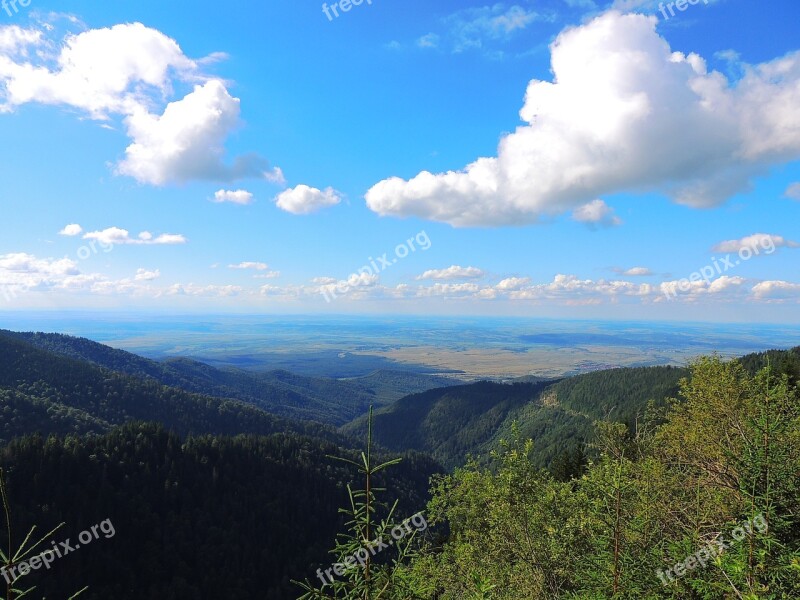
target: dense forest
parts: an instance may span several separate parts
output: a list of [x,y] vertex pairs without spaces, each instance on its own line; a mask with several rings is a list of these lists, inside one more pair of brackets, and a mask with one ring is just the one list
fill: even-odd
[[[65,438],[33,436],[15,440],[0,453],[7,480],[15,539],[19,541],[33,523],[44,533],[62,522],[66,524],[53,540],[76,539],[79,533],[108,518],[114,525],[115,535],[67,555],[47,571],[28,576],[39,597],[61,599],[85,586],[90,586],[80,599],[94,600],[156,598],[255,598],[280,599],[292,597],[290,579],[313,574],[312,565],[325,563],[328,548],[342,522],[335,508],[343,504],[352,472],[329,455],[357,456],[332,444],[294,434],[224,437],[218,435],[182,438],[160,426],[132,423],[102,436]],[[406,515],[424,508],[429,477],[437,470],[435,463],[423,456],[410,453],[382,482],[395,493]]]
[[[492,455],[492,463],[485,466],[474,461],[434,480],[433,497],[426,513],[436,535],[426,537],[410,560],[366,567],[347,571],[342,582],[315,587],[302,598],[380,598],[391,600],[681,599],[795,600],[800,597],[800,396],[793,380],[799,357],[796,352],[725,362],[716,357],[698,359],[692,366],[690,376],[681,382],[679,397],[660,408],[655,405],[634,426],[597,420],[592,445],[598,454],[579,475],[562,482],[530,460],[537,441],[524,438],[517,427]],[[761,370],[751,369],[759,363],[767,364]]]
[[[318,403],[320,422],[273,414],[261,408],[286,398],[255,382],[264,374],[227,371],[183,359],[161,363],[67,336],[0,333],[0,454],[11,517],[11,546],[21,545],[31,524],[41,534],[63,522],[52,541],[72,539],[103,520],[113,523],[115,533],[21,579],[37,588],[31,597],[64,598],[88,585],[79,598],[369,598],[373,600],[525,599],[795,599],[800,598],[800,349],[753,354],[728,363],[715,357],[700,359],[689,368],[657,367],[609,370],[556,380],[458,385],[412,393],[336,429]],[[375,545],[374,538],[421,509],[431,528],[323,584],[317,573]],[[407,385],[403,374],[385,372],[356,385],[364,394],[397,393]],[[322,394],[324,381],[273,371],[266,380]],[[399,454],[400,464],[389,463],[363,488],[362,462],[379,464]],[[725,553],[710,552],[725,541]],[[8,556],[8,540],[0,548]]]

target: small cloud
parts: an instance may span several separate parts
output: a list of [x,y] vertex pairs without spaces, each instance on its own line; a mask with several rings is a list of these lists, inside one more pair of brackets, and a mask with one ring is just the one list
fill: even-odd
[[752,288],[753,295],[756,299],[763,300],[780,300],[800,298],[800,284],[793,283],[777,280],[779,281],[764,281],[757,284]]
[[280,271],[270,271],[262,273],[253,276],[254,279],[273,279],[278,278],[282,275]]
[[618,217],[614,215],[614,209],[610,207],[601,199],[596,199],[574,210],[572,216],[573,220],[593,226],[612,227],[618,226],[623,223]]
[[524,286],[528,285],[531,281],[531,279],[527,277],[522,278],[518,277],[513,277],[504,279],[498,283],[494,288],[501,291],[514,291],[518,290]]
[[89,232],[84,235],[83,239],[97,240],[101,243],[109,245],[175,245],[187,243],[187,239],[183,235],[177,234],[164,234],[154,237],[150,232],[144,231],[139,234],[137,238],[131,238],[129,231],[116,227],[111,227],[101,231]]
[[151,281],[156,279],[161,276],[160,270],[156,269],[152,271],[149,271],[143,268],[138,268],[135,278],[136,281]]
[[337,283],[337,279],[330,277],[316,277],[312,279],[312,283],[319,285],[331,285]]
[[336,205],[342,201],[342,195],[331,187],[322,190],[304,185],[300,185],[286,190],[275,197],[275,201],[278,207],[287,212],[297,215],[308,215],[324,208]]
[[229,264],[228,269],[246,270],[266,271],[269,267],[266,263],[260,262],[242,262],[237,264]]
[[80,235],[83,231],[82,227],[78,224],[69,224],[59,231],[59,235],[72,237],[75,236]]
[[787,189],[784,195],[787,198],[800,201],[800,182],[798,182],[790,185]]
[[633,267],[626,270],[624,269],[614,269],[614,271],[623,275],[632,277],[645,276],[652,276],[653,272],[649,268],[643,267]]
[[440,36],[434,33],[429,33],[417,39],[416,45],[420,48],[434,48],[438,47],[440,40]]
[[441,280],[464,279],[469,279],[480,278],[484,276],[484,271],[474,267],[463,267],[456,265],[443,269],[426,271],[415,279],[420,280]]
[[278,167],[275,167],[269,171],[265,171],[263,174],[265,179],[270,182],[274,184],[282,186],[286,185],[286,180],[284,175],[282,169]]
[[799,248],[800,244],[776,235],[758,233],[736,240],[730,240],[722,242],[713,247],[713,252],[728,253],[733,253],[738,252],[744,248],[748,248],[755,251],[760,249],[773,251],[777,248],[783,247],[792,248]]
[[240,205],[247,205],[253,203],[253,194],[250,192],[243,189],[233,191],[221,189],[216,192],[212,201],[218,203],[223,203],[228,202]]

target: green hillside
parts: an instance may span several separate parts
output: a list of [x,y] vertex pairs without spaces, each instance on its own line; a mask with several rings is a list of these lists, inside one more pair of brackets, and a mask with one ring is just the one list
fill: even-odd
[[10,338],[26,342],[38,348],[61,356],[91,363],[109,370],[204,395],[234,399],[252,404],[272,414],[294,419],[311,420],[336,426],[342,425],[366,413],[370,405],[384,406],[407,394],[452,384],[450,380],[430,375],[398,371],[377,371],[366,376],[347,380],[296,375],[285,371],[256,372],[233,368],[217,368],[188,358],[176,358],[161,362],[150,360],[122,350],[116,349],[85,339],[60,334],[0,332],[0,338]]

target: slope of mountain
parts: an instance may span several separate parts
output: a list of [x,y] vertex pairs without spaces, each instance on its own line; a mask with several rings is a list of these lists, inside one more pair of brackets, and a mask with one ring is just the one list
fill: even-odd
[[[540,395],[552,382],[505,384],[484,382],[432,390],[405,397],[388,407],[375,412],[373,429],[374,437],[377,443],[389,449],[406,448],[429,453],[448,467],[462,464],[467,454],[478,450],[494,437],[497,431],[508,418],[529,403],[535,402]],[[343,432],[353,435],[363,435],[366,429],[366,419],[360,418],[342,428]]]
[[[558,457],[571,452],[592,436],[592,421],[607,418],[628,423],[645,410],[649,400],[660,402],[677,394],[679,380],[688,374],[686,370],[673,367],[647,367],[600,371],[555,381],[506,384],[484,382],[435,390],[409,396],[376,412],[373,430],[376,442],[393,451],[413,449],[429,453],[449,468],[463,464],[467,454],[483,454],[512,435],[512,423],[516,423],[522,436],[535,440],[534,458],[539,466],[548,466]],[[358,419],[340,429],[347,434],[364,434],[365,419]]]
[[[65,527],[52,538],[57,542],[78,538],[78,534],[107,519],[113,525],[114,537],[103,537],[60,559],[53,568],[32,573],[24,582],[37,586],[35,598],[65,598],[85,586],[90,589],[79,597],[88,600],[159,598],[258,598],[280,600],[299,596],[290,579],[314,579],[316,569],[331,567],[330,546],[343,525],[338,509],[347,505],[346,483],[362,484],[349,466],[328,457],[333,455],[356,459],[358,454],[319,440],[293,434],[276,434],[271,436],[201,437],[182,438],[154,424],[129,424],[101,436],[55,438],[29,437],[15,440],[0,450],[0,465],[7,474],[14,531],[24,534],[33,523],[44,532],[64,521]],[[400,514],[407,517],[426,507],[428,478],[439,468],[427,457],[411,454],[376,482],[392,491],[390,499],[400,499]]]
[[278,432],[290,432],[317,436],[343,444],[346,440],[329,427],[309,422],[295,422],[269,414],[249,404],[240,401],[216,398],[166,386],[153,379],[142,379],[112,371],[92,364],[43,350],[15,337],[0,335],[0,393],[3,403],[0,419],[0,437],[2,441],[37,431],[43,433],[104,433],[113,426],[136,420],[158,422],[180,433],[238,434],[243,433],[266,435]]
[[219,368],[186,358],[179,358],[158,362],[88,340],[60,334],[28,333],[0,331],[0,339],[7,337],[21,340],[39,348],[62,356],[88,362],[106,369],[195,393],[238,400],[252,404],[273,414],[295,419],[311,420],[338,426],[366,413],[370,405],[384,406],[407,394],[452,384],[451,380],[426,374],[386,371],[377,371],[364,377],[344,381],[335,379],[294,375],[285,371],[255,372],[232,368]]

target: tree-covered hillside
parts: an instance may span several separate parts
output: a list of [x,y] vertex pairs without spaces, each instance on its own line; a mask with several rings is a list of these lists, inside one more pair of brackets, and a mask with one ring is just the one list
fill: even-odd
[[[37,588],[35,597],[63,599],[84,586],[90,587],[80,600],[114,600],[227,598],[284,600],[293,597],[290,580],[314,576],[315,569],[330,564],[326,551],[342,523],[337,511],[347,497],[345,486],[352,478],[351,469],[327,455],[339,455],[355,459],[357,455],[327,442],[294,434],[226,437],[201,436],[182,439],[158,425],[131,423],[99,437],[44,438],[40,436],[17,439],[0,451],[0,464],[6,472],[16,542],[34,523],[44,533],[62,521],[67,525],[52,538],[60,543],[70,537],[74,544],[79,533],[108,518],[114,524],[115,537],[100,539],[24,579]],[[427,500],[428,479],[439,468],[425,456],[410,454],[379,483],[391,488],[406,516],[423,508]]]
[[132,377],[39,349],[23,341],[0,335],[0,398],[3,402],[0,414],[0,442],[31,433],[104,433],[114,426],[134,420],[158,422],[180,434],[201,433],[232,435],[243,433],[266,435],[279,432],[291,432],[316,436],[344,443],[344,439],[328,427],[308,422],[290,421],[267,413],[247,403],[201,395],[162,385],[157,381]]
[[174,358],[161,362],[151,360],[83,338],[59,334],[10,332],[1,330],[0,339],[9,338],[23,341],[47,352],[85,362],[113,371],[203,395],[240,400],[256,406],[273,414],[294,419],[311,420],[335,426],[342,425],[366,413],[371,405],[384,406],[410,393],[451,385],[451,380],[430,375],[398,371],[377,371],[366,376],[345,380],[297,375],[282,370],[263,372],[247,371],[234,368],[218,368],[187,358]]
[[[510,436],[512,424],[516,423],[522,435],[537,440],[532,457],[537,466],[549,466],[555,461],[562,461],[577,452],[592,434],[594,420],[608,418],[615,421],[630,423],[643,414],[651,400],[661,405],[677,394],[680,379],[688,374],[688,370],[671,367],[649,367],[600,371],[555,381],[506,384],[484,382],[431,391],[406,397],[383,409],[376,411],[374,427],[376,443],[394,451],[413,449],[430,453],[449,468],[464,465],[467,454],[486,455],[502,438]],[[343,427],[342,431],[350,435],[363,434],[366,421],[362,418]]]

